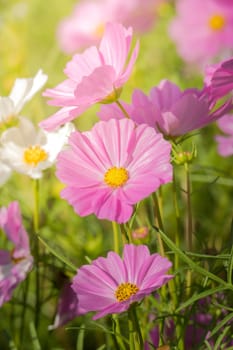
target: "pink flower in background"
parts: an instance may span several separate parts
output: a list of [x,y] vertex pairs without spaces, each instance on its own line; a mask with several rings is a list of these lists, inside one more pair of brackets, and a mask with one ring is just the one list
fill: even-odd
[[231,59],[223,61],[219,63],[207,66],[206,68],[205,75],[205,81],[206,87],[209,91],[209,93],[213,99],[214,100],[215,100],[222,97],[232,91],[233,91],[233,58],[231,58]]
[[11,297],[14,290],[20,282],[24,280],[31,269],[33,262],[33,258],[30,252],[29,241],[27,233],[23,227],[21,215],[19,206],[17,202],[12,202],[7,209],[4,207],[0,208],[0,227],[5,233],[7,237],[14,245],[13,251],[0,250],[0,307],[4,303],[10,300]]
[[147,246],[143,245],[136,246],[132,244],[125,244],[122,259],[114,252],[109,252],[106,258],[100,257],[95,260],[89,265],[85,265],[80,268],[76,276],[74,277],[72,287],[77,295],[79,300],[80,305],[86,313],[92,311],[97,312],[93,319],[97,319],[109,314],[125,312],[133,302],[141,301],[145,296],[150,294],[163,285],[174,276],[166,274],[172,264],[168,259],[163,257],[158,254],[150,254]]
[[228,49],[233,50],[233,38],[232,34],[233,30],[233,14],[231,1],[204,0],[178,0],[176,4],[176,10],[177,14],[170,25],[169,32],[177,47],[177,51],[184,60],[202,65],[208,62],[218,55],[226,53]]
[[46,89],[44,95],[52,98],[50,104],[62,107],[60,111],[40,123],[41,127],[48,130],[52,130],[64,123],[73,119],[81,114],[92,105],[98,102],[110,103],[118,99],[122,87],[129,78],[135,61],[137,57],[139,46],[137,42],[127,65],[126,64],[130,49],[132,38],[132,28],[127,29],[118,23],[107,23],[106,30],[98,50],[95,46],[91,47],[81,54],[76,54],[67,65],[65,71],[68,79],[63,82],[53,89]]
[[[132,120],[138,124],[142,124],[146,123],[150,126],[155,128],[157,132],[160,132],[169,137],[178,137],[196,129],[201,128],[215,121],[226,113],[232,110],[232,101],[230,100],[223,104],[212,112],[213,105],[205,89],[201,91],[197,89],[188,89],[181,91],[179,87],[173,83],[167,80],[162,80],[158,86],[151,89],[149,97],[140,90],[135,90],[132,97],[132,105],[126,105],[126,110]],[[114,113],[117,119],[124,118],[124,114],[120,111],[119,107],[114,104],[108,105],[102,107],[99,115],[101,119],[114,118]]]
[[51,325],[47,328],[50,330],[53,330],[64,325],[73,319],[77,316],[81,314],[79,309],[77,296],[76,294],[71,287],[71,283],[65,283],[61,291],[61,293],[58,304],[57,311],[54,321],[53,325]]
[[217,123],[219,127],[225,134],[224,136],[222,135],[217,135],[215,138],[218,144],[218,152],[221,156],[225,157],[233,155],[233,115],[226,115],[220,119]]
[[135,124],[126,118],[121,120],[112,119],[107,122],[98,122],[91,131],[81,133],[77,132],[72,133],[69,140],[70,148],[61,152],[58,157],[57,168],[57,177],[68,186],[61,193],[62,198],[66,199],[74,208],[77,214],[84,216],[94,213],[99,219],[106,219],[120,223],[127,222],[131,217],[133,210],[133,205],[148,196],[163,184],[171,181],[172,175],[172,167],[170,163],[170,153],[171,147],[169,143],[163,139],[162,134],[156,134],[154,130],[146,125],[141,125],[135,128]]
[[105,26],[107,22],[119,22],[126,26],[132,26],[134,31],[140,32],[144,32],[150,29],[154,22],[156,15],[156,8],[161,1],[157,0],[99,0],[97,1],[79,1],[76,5],[70,16],[61,21],[58,27],[57,34],[58,41],[62,50],[67,53],[73,53],[76,51],[89,46],[98,44],[102,36]]

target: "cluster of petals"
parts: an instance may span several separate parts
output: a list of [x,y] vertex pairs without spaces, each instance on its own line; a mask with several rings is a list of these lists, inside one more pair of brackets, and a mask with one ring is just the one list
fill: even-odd
[[137,57],[139,45],[137,43],[127,64],[127,60],[129,55],[132,38],[132,28],[127,29],[119,23],[107,23],[105,32],[98,48],[94,46],[87,49],[81,54],[75,54],[70,62],[68,62],[64,71],[68,78],[53,89],[48,89],[44,92],[44,96],[51,97],[49,104],[62,107],[59,111],[54,114],[40,123],[41,127],[47,130],[52,130],[80,115],[92,105],[98,102],[111,102],[116,100],[119,96],[122,87],[129,78],[135,61]]
[[156,8],[162,0],[100,0],[96,1],[94,0],[88,1],[80,0],[75,6],[73,11],[70,16],[62,20],[58,27],[57,36],[58,41],[62,50],[67,53],[73,53],[81,49],[89,46],[99,44],[106,22],[120,22],[126,26],[132,26],[135,31],[142,33],[150,29],[154,22],[156,15]]
[[106,258],[100,257],[95,260],[89,265],[84,265],[79,269],[77,274],[73,279],[72,287],[77,295],[82,312],[85,313],[93,311],[97,312],[92,319],[98,319],[108,314],[117,313],[121,313],[127,310],[132,303],[140,301],[146,296],[158,289],[174,276],[167,273],[172,264],[167,258],[163,257],[156,253],[150,254],[148,247],[144,245],[137,246],[132,244],[125,244],[123,252],[123,258],[114,252],[109,252]]
[[228,53],[226,52],[233,49],[233,39],[232,35],[233,27],[233,20],[232,1],[200,0],[178,0],[176,3],[176,16],[172,21],[169,28],[169,34],[176,44],[177,50],[180,55],[185,61],[195,63],[202,65],[208,63],[216,57]]
[[[152,88],[148,97],[145,93],[138,89],[133,92],[132,101],[131,105],[124,104],[124,108],[134,122],[138,124],[146,123],[148,125],[155,128],[159,132],[163,133],[167,137],[175,138],[197,129],[201,128],[215,121],[232,109],[232,101],[228,100],[213,111],[213,104],[206,88],[202,90],[194,89],[187,89],[183,91],[175,84],[167,80],[162,80],[158,86]],[[107,116],[118,119],[126,117],[124,115],[116,105],[101,106],[101,110],[98,114],[101,119],[107,119]]]
[[8,97],[0,97],[0,125],[9,123],[13,118],[18,116],[26,102],[27,102],[34,96],[37,91],[43,87],[47,80],[47,75],[42,72],[42,70],[39,70],[36,75],[32,78],[17,78],[15,81],[11,91]]
[[11,251],[4,250],[0,250],[0,307],[4,303],[10,300],[13,292],[20,282],[24,280],[31,269],[33,264],[33,258],[30,252],[29,241],[27,233],[23,227],[21,215],[19,206],[17,202],[12,202],[8,207],[4,207],[0,208],[0,227],[6,235],[8,240],[12,242],[14,246]]
[[218,134],[215,138],[217,142],[218,148],[218,152],[221,156],[225,157],[232,156],[233,154],[233,115],[226,115],[220,119],[217,123],[220,130],[225,134],[219,135]]
[[[37,129],[30,120],[19,116],[19,122],[17,126],[9,128],[1,135],[0,140],[1,145],[0,150],[0,158],[7,168],[5,172],[9,169],[9,171],[15,171],[29,176],[36,179],[42,177],[42,172],[53,165],[59,152],[68,141],[69,134],[75,129],[72,124],[68,123],[56,131],[54,132],[47,132],[41,129]],[[9,177],[5,176],[5,180]],[[2,173],[4,170],[2,167]]]
[[56,175],[66,186],[61,193],[61,197],[67,200],[74,208],[75,212],[81,216],[86,216],[93,213],[100,219],[106,219],[120,223],[127,222],[131,217],[133,210],[133,205],[148,196],[156,190],[163,184],[171,181],[172,177],[172,167],[170,163],[170,155],[171,147],[169,143],[163,139],[162,135],[155,132],[155,130],[144,124],[137,127],[136,128],[134,122],[125,118],[120,120],[112,119],[106,122],[101,121],[96,124],[91,131],[81,133],[77,131],[71,134],[69,141],[70,147],[59,154],[57,161],[57,170]]
[[229,58],[231,59],[225,60],[216,64],[210,65],[207,66],[205,72],[205,81],[206,89],[208,89],[208,92],[213,100],[216,100],[224,96],[233,91],[233,58]]

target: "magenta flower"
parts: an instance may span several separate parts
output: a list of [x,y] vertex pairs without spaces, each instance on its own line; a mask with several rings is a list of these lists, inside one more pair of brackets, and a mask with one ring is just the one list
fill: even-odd
[[[189,132],[203,127],[215,121],[226,113],[232,109],[232,101],[228,101],[213,111],[212,112],[213,105],[205,89],[201,91],[196,89],[188,89],[182,92],[177,85],[167,80],[163,80],[157,87],[152,87],[149,97],[140,90],[135,90],[132,97],[132,103],[130,106],[126,105],[126,110],[132,120],[138,124],[146,123],[150,126],[155,128],[158,132],[162,132],[166,136],[174,138],[185,134]],[[108,116],[112,118],[116,115],[116,119],[124,118],[124,115],[115,104],[103,106],[99,114],[99,117],[106,120]]]
[[77,296],[76,294],[71,287],[71,283],[66,282],[63,287],[61,291],[61,293],[58,304],[57,311],[54,321],[53,325],[51,325],[47,328],[50,330],[53,330],[64,325],[73,319],[77,316],[81,314],[79,308]]
[[208,89],[209,93],[213,100],[215,100],[222,97],[226,95],[230,92],[233,91],[233,58],[226,60],[217,64],[207,66],[206,69],[205,76],[205,80],[206,88]]
[[224,135],[217,135],[215,138],[218,144],[218,152],[221,156],[226,157],[233,155],[233,115],[226,115],[220,119],[217,124],[218,124],[219,128],[226,134]]
[[98,319],[108,314],[119,313],[126,311],[132,303],[142,300],[145,296],[150,294],[163,285],[174,276],[166,274],[172,264],[168,259],[163,257],[158,254],[154,254],[150,255],[148,248],[144,245],[137,246],[130,244],[124,246],[123,260],[114,252],[109,252],[106,258],[100,257],[95,260],[89,265],[85,265],[80,268],[76,276],[74,277],[72,287],[77,295],[79,300],[79,304],[85,312],[95,311],[97,312],[93,319]]
[[31,270],[33,262],[33,258],[30,253],[30,250],[28,236],[22,224],[22,220],[18,203],[13,201],[8,208],[2,207],[0,210],[0,227],[5,233],[7,237],[14,245],[13,251],[0,250],[0,307],[4,303],[8,301],[11,297],[14,290],[21,281],[25,279],[29,271]]
[[126,26],[132,26],[134,31],[140,32],[144,32],[150,29],[154,22],[156,15],[156,8],[160,1],[156,0],[106,0],[90,1],[80,1],[76,4],[74,9],[70,16],[62,20],[58,27],[57,36],[58,41],[62,50],[67,53],[73,53],[82,48],[98,44],[102,36],[106,22],[119,22]]
[[40,123],[41,128],[51,130],[73,119],[81,114],[92,105],[98,102],[110,103],[118,99],[122,87],[129,78],[132,68],[137,57],[139,46],[137,42],[127,66],[125,66],[129,53],[132,37],[132,28],[126,29],[121,24],[115,23],[107,23],[106,30],[100,44],[99,49],[95,47],[91,47],[81,54],[74,55],[72,59],[67,65],[64,71],[69,78],[53,89],[47,89],[43,95],[52,97],[50,104],[62,107],[60,111]]
[[57,177],[68,186],[61,191],[61,196],[69,202],[80,216],[85,216],[94,213],[99,219],[106,219],[120,223],[127,222],[131,216],[133,211],[133,205],[148,196],[157,189],[161,185],[170,181],[172,177],[172,167],[170,163],[170,153],[171,147],[169,143],[163,139],[162,134],[156,134],[154,130],[146,125],[141,125],[136,128],[133,122],[125,118],[120,120],[113,119],[107,122],[100,122],[95,125],[91,131],[81,133],[77,132],[72,133],[69,140],[70,149],[62,151],[58,156],[57,169]]
[[233,27],[233,14],[231,1],[201,0],[177,0],[176,9],[177,14],[171,23],[169,31],[171,37],[177,45],[177,50],[180,55],[185,61],[200,64],[205,64],[218,55],[224,53],[228,50],[233,48],[233,39],[232,35]]

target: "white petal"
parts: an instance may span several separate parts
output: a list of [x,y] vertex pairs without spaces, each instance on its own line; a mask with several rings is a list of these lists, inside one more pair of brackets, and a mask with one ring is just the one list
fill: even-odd
[[47,80],[48,76],[41,71],[43,70],[39,70],[34,78],[20,78],[16,79],[13,87],[11,92],[9,96],[13,101],[15,106],[15,114],[19,113],[22,108],[26,102],[30,100],[37,91],[43,87]]
[[8,97],[0,97],[0,123],[8,121],[7,120],[7,119],[15,114],[15,107],[13,101]]

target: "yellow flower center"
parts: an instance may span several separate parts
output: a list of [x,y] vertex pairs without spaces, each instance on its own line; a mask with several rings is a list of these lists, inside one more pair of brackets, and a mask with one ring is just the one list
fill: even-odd
[[139,290],[139,288],[134,284],[128,282],[126,283],[122,283],[120,284],[115,292],[115,296],[117,300],[118,301],[120,302],[128,300],[132,295],[136,294]]
[[24,151],[23,159],[26,164],[30,165],[37,166],[39,162],[45,161],[48,157],[48,155],[40,146],[36,145],[37,146],[31,146]]
[[121,167],[119,168],[115,167],[111,167],[113,168],[108,169],[104,176],[104,182],[109,186],[114,188],[123,186],[127,181],[129,177],[128,171],[125,168]]
[[220,14],[216,14],[212,16],[209,20],[209,27],[214,30],[217,31],[221,30],[225,25],[226,22],[224,16]]
[[97,36],[101,38],[102,37],[104,33],[105,27],[104,23],[100,23],[95,29],[94,32]]

